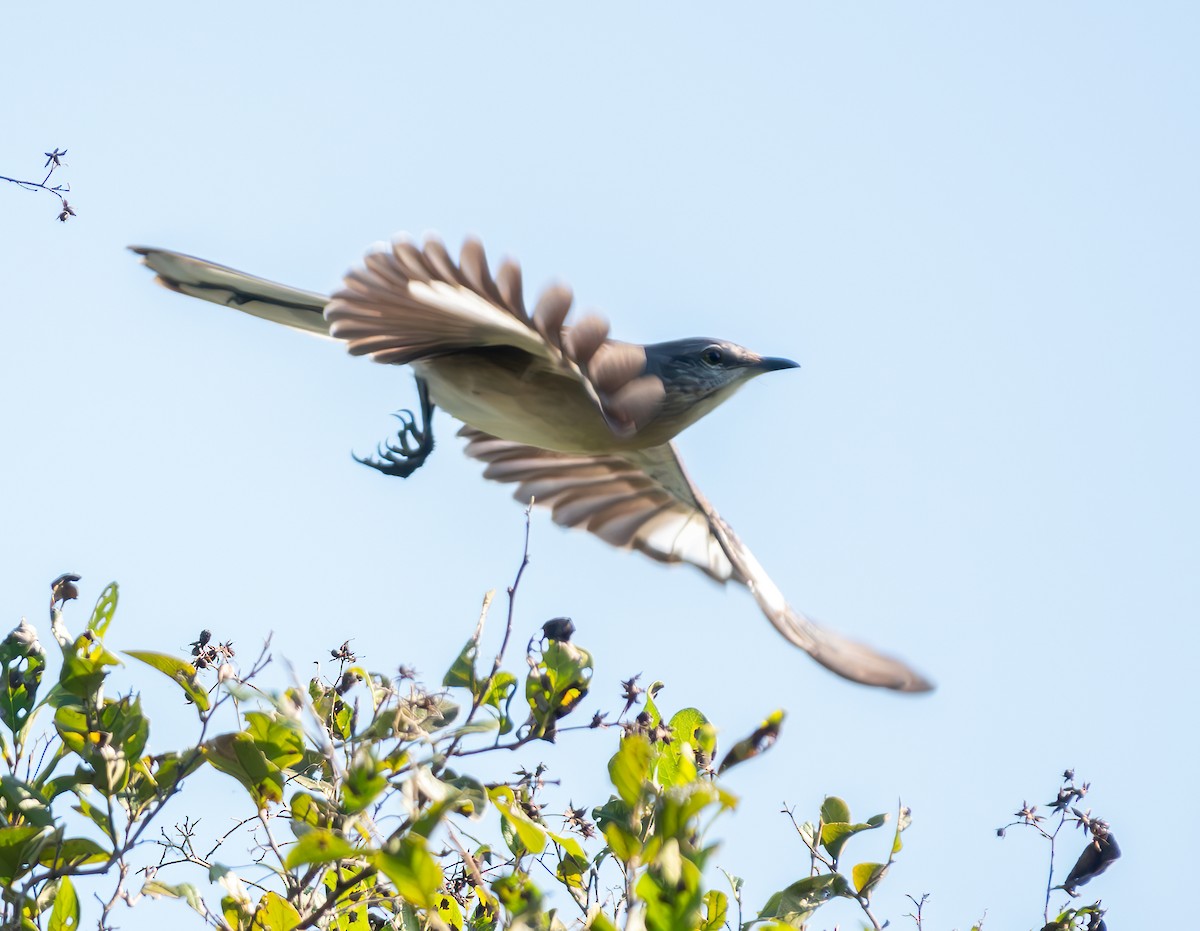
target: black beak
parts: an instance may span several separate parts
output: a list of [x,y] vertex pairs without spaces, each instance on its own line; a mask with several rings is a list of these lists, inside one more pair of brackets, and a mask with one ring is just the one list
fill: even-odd
[[799,364],[789,359],[777,357],[762,357],[752,366],[760,372],[767,372],[800,367]]

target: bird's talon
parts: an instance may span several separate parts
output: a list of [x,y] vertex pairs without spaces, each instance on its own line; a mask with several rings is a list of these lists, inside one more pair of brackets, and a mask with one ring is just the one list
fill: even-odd
[[408,409],[399,410],[391,414],[402,424],[394,439],[382,441],[378,444],[375,454],[367,457],[354,456],[355,460],[384,474],[407,477],[420,467],[431,452],[434,445],[430,423],[434,407],[428,395],[428,388],[419,377],[417,381],[422,421],[418,426],[414,413]]

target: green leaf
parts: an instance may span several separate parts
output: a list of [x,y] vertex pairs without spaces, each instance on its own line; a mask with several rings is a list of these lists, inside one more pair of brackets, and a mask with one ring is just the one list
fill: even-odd
[[50,835],[50,830],[40,827],[26,826],[24,827],[0,827],[0,884],[11,885],[15,879],[25,874],[31,866],[37,855],[39,842],[43,843]]
[[19,818],[31,825],[42,827],[51,826],[55,821],[49,807],[49,799],[36,788],[8,774],[0,776],[0,800],[7,820],[11,822]]
[[45,651],[37,639],[36,630],[24,620],[0,643],[0,722],[6,725],[20,744],[21,740],[20,734],[29,721],[29,716],[36,703],[37,692],[46,666]]
[[193,665],[185,661],[169,655],[150,651],[123,651],[125,655],[138,660],[158,670],[176,682],[180,686],[191,703],[195,704],[200,713],[206,712],[211,708],[207,691],[197,678],[197,670]]
[[586,931],[618,931],[617,927],[609,917],[597,906],[593,906],[593,911],[589,912],[589,916],[585,925]]
[[849,807],[843,799],[835,796],[827,796],[822,804],[820,812],[821,821],[825,824],[849,822],[851,817]]
[[471,776],[459,776],[455,775],[442,780],[456,791],[453,810],[458,814],[477,820],[483,816],[488,806],[489,798],[486,788],[481,782]]
[[617,753],[610,759],[608,766],[609,776],[621,799],[630,806],[636,805],[642,798],[647,789],[656,754],[648,739],[640,734],[631,734],[621,739]]
[[557,720],[573,710],[587,694],[592,674],[592,657],[588,652],[569,642],[551,641],[545,648],[539,661],[534,665],[526,679],[526,695],[534,722],[531,732],[533,736],[548,738],[554,734]]
[[98,703],[98,692],[106,676],[105,667],[120,665],[120,659],[105,648],[96,635],[89,631],[76,639],[72,644],[62,646],[63,662],[60,672],[58,687],[64,694]]
[[676,713],[669,722],[673,740],[662,748],[657,771],[658,781],[665,786],[681,785],[697,778],[697,770],[710,764],[715,748],[715,731],[705,716],[696,708],[685,708]]
[[572,835],[547,831],[549,838],[561,847],[569,855],[584,861],[588,860],[587,854],[584,850],[580,841]]
[[800,927],[822,904],[836,897],[849,897],[851,893],[844,878],[839,873],[820,875],[803,879],[772,895],[759,913],[759,919],[778,919],[794,927]]
[[875,815],[863,823],[850,823],[850,809],[843,799],[829,795],[821,806],[821,823],[820,842],[835,862],[839,859],[842,849],[851,836],[860,832],[877,828],[888,821],[888,815]]
[[718,787],[714,782],[702,780],[664,790],[656,801],[655,810],[655,835],[663,837],[673,837],[684,839],[693,835],[697,831],[696,819],[699,814],[711,805],[716,804],[727,810],[736,807],[736,798]]
[[133,763],[131,776],[125,797],[130,816],[136,820],[153,805],[159,804],[177,789],[182,781],[202,766],[205,761],[204,754],[196,748],[190,748],[180,753],[168,753],[156,756],[146,756]]
[[728,899],[724,893],[718,890],[710,890],[704,896],[703,901],[705,909],[705,915],[700,927],[700,931],[719,931],[725,924],[728,911]]
[[56,844],[48,844],[42,848],[37,862],[58,870],[78,867],[84,865],[105,862],[110,859],[110,852],[95,841],[88,838],[68,838]]
[[80,915],[80,905],[76,893],[69,877],[63,876],[58,882],[54,898],[54,902],[47,927],[49,931],[78,931]]
[[665,844],[654,865],[641,875],[636,885],[636,892],[646,905],[646,928],[650,931],[671,931],[698,926],[701,901],[700,884],[702,875],[694,862],[681,856],[678,843],[673,838]]
[[139,697],[126,696],[118,700],[105,700],[98,713],[90,712],[81,704],[65,696],[55,714],[54,725],[66,748],[80,756],[94,773],[93,784],[104,793],[122,792],[127,788],[132,774],[131,765],[143,752],[149,735],[149,722],[142,712]]
[[327,827],[329,823],[329,813],[328,803],[324,798],[301,792],[297,792],[292,797],[289,804],[290,822],[294,835],[298,838],[308,833],[312,828]]
[[521,849],[514,849],[514,845],[509,841],[509,846],[513,853],[518,855],[524,851],[539,855],[545,848],[547,837],[546,829],[540,824],[536,822],[521,808],[512,789],[508,786],[501,785],[488,789],[488,794],[496,808],[500,811],[515,834]]
[[461,909],[457,901],[449,895],[440,894],[435,897],[434,910],[441,922],[454,931],[460,931],[463,927],[463,917]]
[[647,687],[644,694],[644,700],[645,710],[649,717],[648,723],[650,728],[655,728],[663,720],[661,713],[657,707],[655,700],[659,692],[665,687],[662,681],[656,680]]
[[249,711],[244,713],[247,731],[267,758],[275,765],[282,769],[292,767],[303,759],[305,751],[305,741],[303,731],[299,721],[274,711]]
[[84,794],[78,794],[76,798],[77,804],[72,807],[93,823],[106,835],[111,835],[113,829],[106,811],[98,806],[93,806]]
[[269,891],[263,897],[252,919],[251,926],[252,931],[290,931],[301,922],[301,917],[298,911],[286,900],[273,891]]
[[641,841],[635,834],[622,825],[615,822],[609,822],[601,828],[610,849],[615,856],[624,863],[628,863],[636,857],[640,858],[643,848]]
[[854,866],[851,873],[851,877],[855,887],[860,895],[866,896],[882,878],[887,869],[887,864],[864,862]]
[[169,884],[156,880],[148,880],[141,888],[140,893],[155,898],[162,896],[185,900],[191,908],[203,916],[208,916],[207,909],[197,888],[189,883]]
[[374,863],[395,887],[398,894],[405,900],[423,908],[429,908],[434,905],[436,893],[443,881],[442,871],[425,846],[425,838],[409,834],[375,854]]
[[[369,931],[371,925],[368,915],[368,909],[371,903],[371,894],[376,884],[376,875],[370,875],[340,892],[337,897],[337,903],[330,914],[328,928],[332,931]],[[326,870],[323,880],[327,898],[332,898],[339,884],[352,878],[356,870],[349,868],[336,868]]]
[[821,830],[821,842],[835,862],[839,859],[842,850],[849,838],[858,833],[876,828],[882,825],[886,819],[884,816],[875,816],[866,823],[849,824],[844,822],[823,824]]
[[509,672],[500,669],[492,678],[491,683],[483,695],[482,703],[493,708],[498,712],[499,720],[499,733],[508,734],[512,729],[513,723],[509,714],[511,703],[517,692],[518,682],[516,676]]
[[354,857],[359,853],[348,841],[331,830],[318,828],[309,831],[299,838],[289,851],[285,863],[285,869],[290,870],[300,865],[315,863],[329,863]]
[[478,652],[478,643],[474,637],[467,641],[452,665],[443,678],[443,685],[447,687],[460,687],[470,690],[474,696],[478,682],[475,670],[475,662]]
[[110,625],[117,606],[118,598],[118,586],[116,582],[111,582],[103,591],[96,604],[86,629],[95,632],[100,638],[104,637]]
[[585,860],[581,861],[569,854],[565,854],[559,857],[555,870],[555,879],[566,888],[576,890],[584,888],[584,874],[590,864]]
[[384,769],[368,748],[364,747],[354,756],[342,786],[342,807],[349,815],[363,811],[375,801],[386,789],[389,783]]
[[220,735],[204,744],[205,757],[213,767],[237,779],[248,789],[259,810],[266,808],[268,802],[281,802],[284,775],[280,769],[269,761],[250,734],[242,732]]
[[591,863],[579,840],[571,835],[547,831],[548,836],[559,848],[560,855],[555,874],[560,883],[567,887],[577,889],[585,886],[584,874],[590,869]]
[[[539,912],[543,896],[525,872],[517,871],[510,874],[501,876],[492,883],[492,889],[503,906],[515,917]],[[513,927],[526,927],[528,923],[522,922],[513,925]]]

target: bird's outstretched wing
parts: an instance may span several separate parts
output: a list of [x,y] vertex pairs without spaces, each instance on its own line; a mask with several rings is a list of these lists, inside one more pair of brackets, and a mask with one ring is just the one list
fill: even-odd
[[754,556],[688,478],[673,443],[614,456],[586,456],[558,453],[495,438],[467,426],[458,432],[467,439],[466,454],[487,463],[484,477],[500,482],[518,484],[514,496],[525,504],[531,499],[550,510],[556,524],[586,529],[614,546],[636,549],[664,563],[684,562],[696,566],[718,582],[733,580],[748,587],[765,615],[784,637],[836,674],[859,683],[909,692],[929,691],[933,685],[907,665],[822,626],[791,607]]
[[589,456],[553,452],[497,438],[465,425],[458,433],[467,439],[466,454],[487,463],[484,477],[503,483],[518,483],[513,497],[527,505],[531,498],[552,511],[553,520],[563,526],[585,528],[613,546],[638,549],[656,560],[669,563],[686,562],[699,568],[714,579],[723,583],[733,576],[733,566],[710,529],[704,513],[669,489],[666,483],[623,456]]
[[390,247],[367,254],[363,267],[350,271],[324,311],[333,336],[346,340],[353,355],[368,355],[378,362],[400,364],[461,352],[503,347],[524,352],[535,362],[577,379],[617,435],[633,434],[659,414],[664,394],[662,380],[645,374],[646,356],[643,347],[608,339],[609,324],[600,316],[586,315],[569,327],[564,324],[573,302],[572,290],[563,285],[552,285],[542,293],[531,315],[525,308],[520,267],[510,259],[501,263],[493,279],[480,241],[467,238],[456,265],[440,240],[430,237],[421,248],[404,239],[396,239]]

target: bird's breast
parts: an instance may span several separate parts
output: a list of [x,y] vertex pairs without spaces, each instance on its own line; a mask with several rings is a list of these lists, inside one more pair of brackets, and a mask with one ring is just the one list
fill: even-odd
[[481,350],[423,359],[412,363],[416,374],[427,381],[433,402],[461,421],[492,436],[536,447],[570,453],[607,453],[625,445],[642,445],[618,440],[582,384],[575,377],[557,372],[528,354]]

